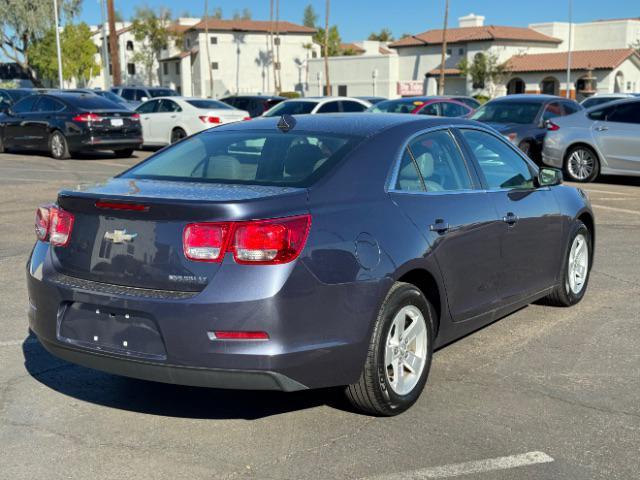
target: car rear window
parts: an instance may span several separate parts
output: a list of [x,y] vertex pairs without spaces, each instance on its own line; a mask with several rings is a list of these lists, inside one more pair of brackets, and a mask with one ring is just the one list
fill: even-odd
[[234,109],[229,105],[220,101],[202,99],[204,100],[187,100],[187,103],[199,109]]
[[175,96],[177,96],[176,92],[170,89],[149,89],[149,95],[152,97]]
[[477,110],[471,117],[471,119],[483,122],[492,122],[505,124],[507,123],[526,124],[530,124],[534,123],[537,115],[542,105],[541,103],[531,102],[500,101],[498,102],[491,102],[484,105]]
[[278,104],[274,107],[267,111],[264,116],[268,117],[279,116],[286,114],[292,115],[299,114],[309,114],[316,106],[318,102],[304,101],[285,101]]
[[123,109],[120,105],[100,96],[92,94],[81,94],[83,95],[71,96],[73,95],[64,96],[65,101],[70,104],[75,108],[88,111],[93,110]]
[[351,136],[309,132],[283,133],[279,131],[209,131],[196,135],[165,149],[121,175],[122,178],[150,179],[180,181],[307,187],[324,175],[353,148],[360,138]]

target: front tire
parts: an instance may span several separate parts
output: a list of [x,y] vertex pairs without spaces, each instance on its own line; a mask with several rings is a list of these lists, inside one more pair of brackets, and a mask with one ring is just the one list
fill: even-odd
[[435,316],[434,309],[418,288],[408,283],[396,282],[390,290],[382,305],[374,327],[364,367],[358,382],[346,387],[346,395],[355,408],[370,414],[384,416],[392,416],[404,412],[416,402],[424,388],[430,368],[433,348],[433,327]]
[[567,307],[572,306],[580,302],[584,296],[587,288],[591,268],[592,254],[592,239],[590,233],[582,221],[577,220],[573,224],[566,256],[563,265],[559,283],[549,295],[543,299],[543,303],[549,305]]
[[71,156],[69,150],[67,141],[65,137],[61,132],[56,130],[50,135],[49,144],[49,149],[50,153],[53,158],[58,160],[69,159]]
[[564,165],[564,171],[566,179],[572,181],[585,183],[594,181],[599,174],[600,168],[600,164],[599,159],[595,151],[591,148],[585,145],[578,145],[573,147],[567,152]]

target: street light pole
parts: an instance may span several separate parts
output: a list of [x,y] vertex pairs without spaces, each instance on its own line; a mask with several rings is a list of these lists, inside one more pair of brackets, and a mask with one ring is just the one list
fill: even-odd
[[108,91],[111,86],[109,70],[109,63],[107,41],[107,30],[106,23],[105,4],[105,0],[100,0],[101,16],[102,52],[102,58],[104,89]]
[[566,90],[565,94],[566,98],[570,98],[571,82],[571,73],[572,51],[572,35],[573,31],[572,16],[572,0],[568,0],[569,8],[569,29],[568,48],[567,67]]
[[59,88],[62,89],[64,88],[63,83],[62,59],[61,54],[61,49],[59,28],[58,9],[57,0],[53,0],[55,24],[56,42],[57,53],[58,71]]

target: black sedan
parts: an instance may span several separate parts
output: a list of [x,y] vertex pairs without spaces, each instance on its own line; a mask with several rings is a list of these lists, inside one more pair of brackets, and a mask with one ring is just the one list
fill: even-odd
[[538,95],[518,94],[497,98],[481,106],[470,118],[490,125],[507,138],[538,164],[541,164],[541,155],[543,142],[548,126],[547,122],[556,117],[573,114],[583,109],[576,101],[550,95]]
[[9,149],[46,150],[56,159],[68,159],[76,152],[91,150],[113,150],[118,156],[129,157],[142,143],[142,133],[139,115],[97,95],[89,94],[59,92],[55,93],[32,95],[22,99],[0,116],[0,152]]
[[168,147],[105,183],[59,192],[56,205],[43,205],[36,213],[36,244],[27,266],[30,327],[45,348],[67,361],[117,374],[157,381],[220,388],[294,390],[342,386],[355,407],[375,415],[396,415],[416,402],[427,380],[433,351],[538,299],[560,306],[573,306],[585,296],[593,254],[594,217],[584,192],[561,184],[561,171],[538,167],[494,130],[467,120],[417,115],[355,113],[289,116],[232,123],[200,132]]

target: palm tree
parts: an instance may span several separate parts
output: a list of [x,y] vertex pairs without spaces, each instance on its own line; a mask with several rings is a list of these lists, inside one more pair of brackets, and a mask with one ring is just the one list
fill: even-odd
[[442,41],[441,60],[439,80],[438,91],[438,95],[444,95],[445,79],[445,65],[446,57],[447,39],[446,39],[448,19],[449,0],[445,0],[445,5],[444,24],[442,34]]
[[267,80],[268,82],[268,68],[272,63],[272,59],[269,52],[264,50],[259,50],[258,56],[255,60],[256,65],[261,68],[262,84],[262,93],[266,92],[268,87]]
[[245,33],[234,33],[234,41],[236,45],[236,94],[239,94],[240,70],[240,65],[241,45],[245,43]]
[[330,95],[331,91],[331,87],[329,73],[328,48],[329,30],[330,0],[326,0],[325,19],[324,44],[324,55],[325,77],[325,94]]
[[313,43],[312,42],[303,44],[303,48],[306,50],[306,54],[305,77],[305,82],[303,91],[308,91],[309,87],[309,63],[311,52],[313,48]]

